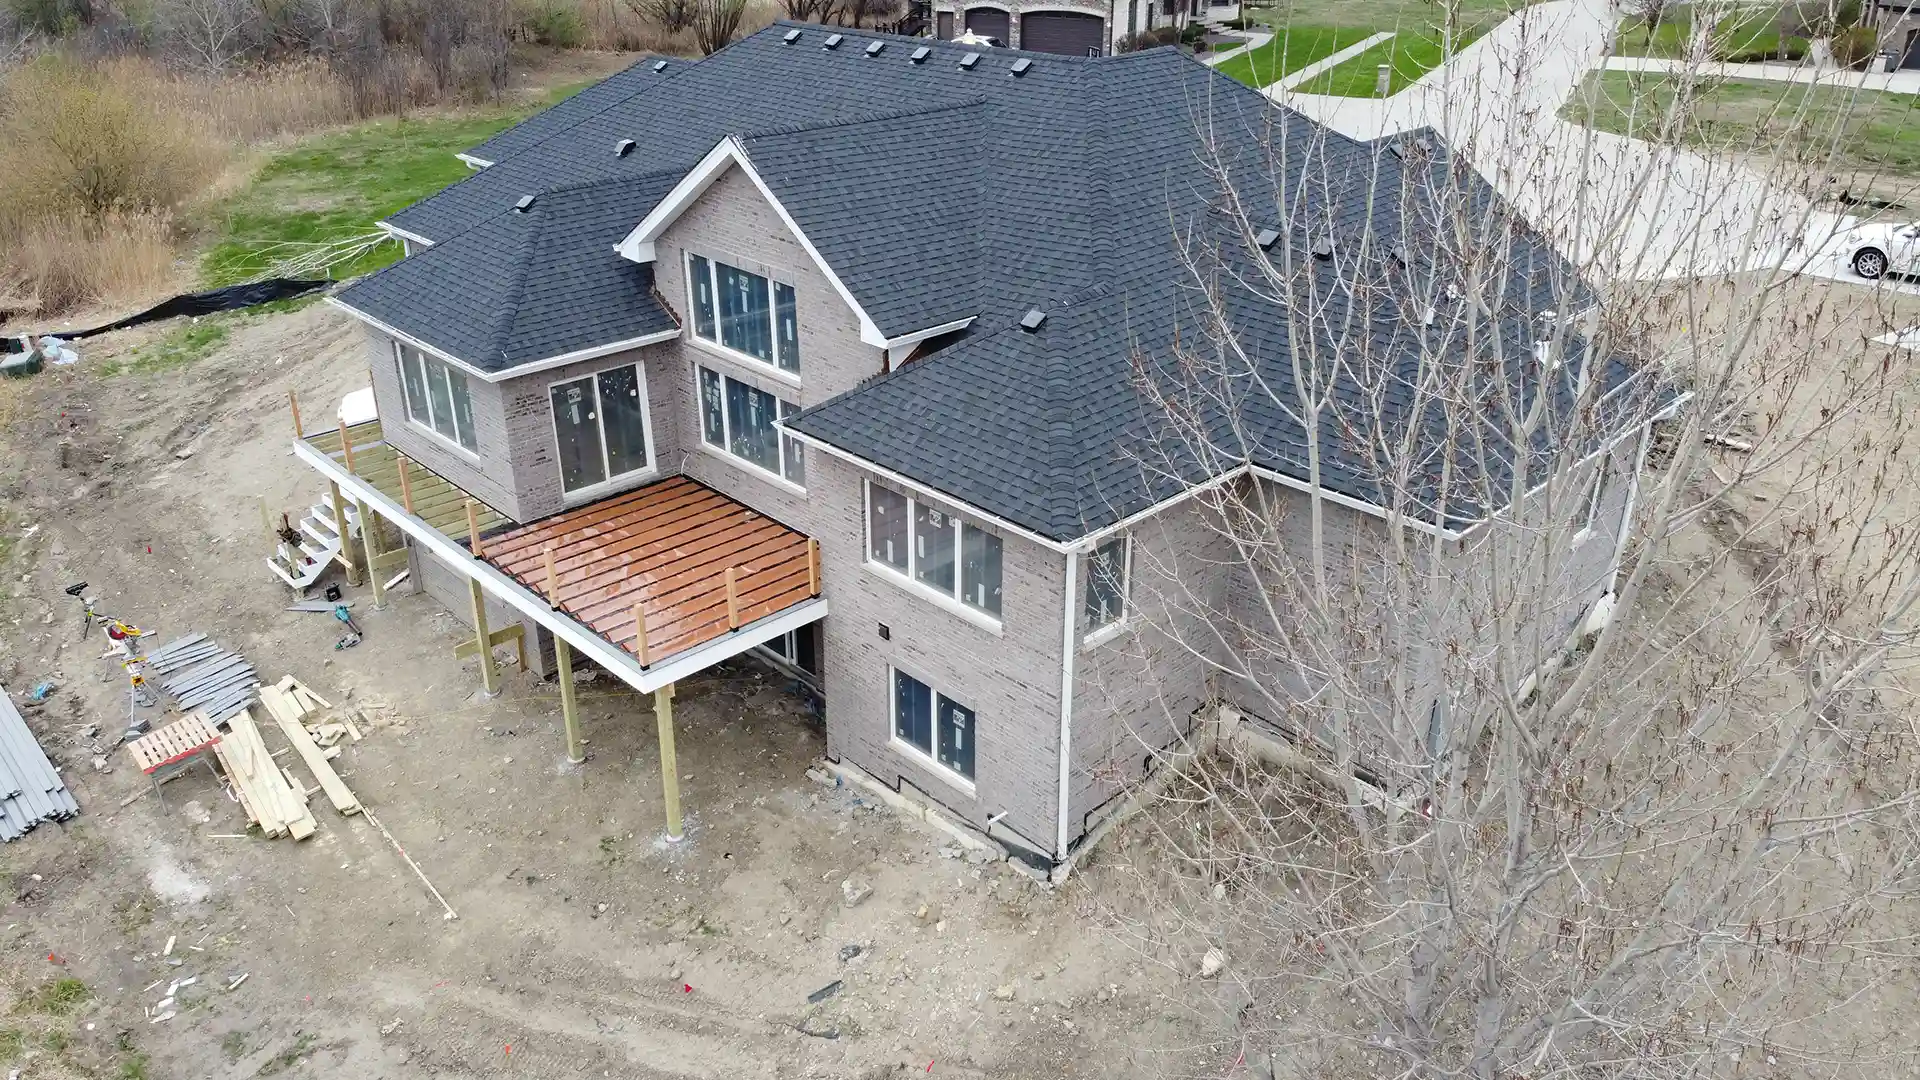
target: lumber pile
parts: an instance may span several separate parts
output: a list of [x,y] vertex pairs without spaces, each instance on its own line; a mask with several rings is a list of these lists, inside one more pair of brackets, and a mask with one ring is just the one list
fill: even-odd
[[305,789],[277,764],[263,741],[250,709],[243,709],[228,719],[229,731],[214,746],[216,755],[250,822],[258,826],[268,838],[290,836],[297,840],[311,836],[317,825],[307,806]]
[[10,842],[44,821],[62,821],[78,813],[78,806],[4,689],[0,687],[0,841]]
[[251,703],[258,678],[253,667],[244,657],[225,648],[203,634],[193,634],[162,645],[145,658],[146,667],[160,678],[162,688],[174,698],[182,711],[205,711],[208,720],[217,726]]
[[326,708],[329,704],[289,676],[278,684],[261,686],[258,691],[263,708],[270,714],[282,733],[316,778],[329,800],[341,814],[350,815],[361,810],[358,800],[333,769],[326,754],[302,721],[316,707]]

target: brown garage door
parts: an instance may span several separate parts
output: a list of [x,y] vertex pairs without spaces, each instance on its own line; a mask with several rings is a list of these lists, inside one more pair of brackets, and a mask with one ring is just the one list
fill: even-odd
[[1077,56],[1100,55],[1104,52],[1105,28],[1103,19],[1093,15],[1057,12],[1040,12],[1023,15],[1021,22],[1021,49]]
[[990,8],[973,8],[966,11],[965,20],[966,29],[974,34],[992,38],[1002,46],[1006,46],[1010,40],[1011,18],[1007,11]]

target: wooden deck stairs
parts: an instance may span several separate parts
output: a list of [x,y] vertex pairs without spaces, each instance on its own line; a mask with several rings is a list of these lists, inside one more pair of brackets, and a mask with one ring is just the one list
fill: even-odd
[[[313,504],[298,526],[300,536],[297,545],[283,540],[278,543],[276,553],[265,561],[275,575],[296,591],[304,590],[313,584],[341,552],[343,539],[331,506],[323,501]],[[358,508],[349,503],[345,511],[349,538],[359,532]]]

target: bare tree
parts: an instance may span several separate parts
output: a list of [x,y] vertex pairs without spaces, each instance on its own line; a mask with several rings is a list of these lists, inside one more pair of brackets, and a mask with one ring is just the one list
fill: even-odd
[[[1413,133],[1374,153],[1277,126],[1258,155],[1236,142],[1231,118],[1206,118],[1217,199],[1181,231],[1191,308],[1178,341],[1137,343],[1134,380],[1149,403],[1138,467],[1168,485],[1245,470],[1192,498],[1179,544],[1135,540],[1131,650],[1110,692],[1137,697],[1156,673],[1196,662],[1210,672],[1216,700],[1201,752],[1118,863],[1134,872],[1154,916],[1128,922],[1146,955],[1185,965],[1211,949],[1232,1034],[1183,1074],[1252,1075],[1543,1078],[1844,1074],[1844,1063],[1907,1064],[1913,1045],[1867,1004],[1906,985],[1917,938],[1906,909],[1920,884],[1912,664],[1920,658],[1920,533],[1907,368],[1866,339],[1903,324],[1885,290],[1805,287],[1796,277],[1809,255],[1779,238],[1826,237],[1827,216],[1798,193],[1807,141],[1830,146],[1834,132],[1801,128],[1736,169],[1704,154],[1547,131],[1503,101],[1460,92],[1432,114],[1452,148]],[[1649,131],[1689,132],[1685,91],[1649,107],[1673,112]],[[1476,161],[1521,205],[1490,199]]]
[[824,22],[829,18],[835,6],[835,0],[780,0],[781,8],[789,18],[800,21]]
[[694,25],[699,5],[698,0],[625,0],[629,7],[638,16],[661,27],[667,34],[677,34]]
[[691,0],[693,7],[693,25],[696,41],[704,55],[711,55],[732,42],[746,11],[746,0]]
[[246,0],[168,0],[159,15],[171,44],[190,68],[209,77],[222,75],[252,48],[250,34],[257,10]]

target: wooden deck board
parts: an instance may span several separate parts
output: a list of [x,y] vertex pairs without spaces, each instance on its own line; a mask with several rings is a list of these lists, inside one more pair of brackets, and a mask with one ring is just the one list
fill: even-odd
[[[481,506],[478,518],[482,532],[511,524],[510,520],[456,485],[409,457],[407,463],[414,513],[438,531],[463,540],[467,531],[465,504],[470,498]],[[353,448],[353,472],[396,503],[404,505],[398,462],[405,455],[384,441],[380,420],[350,426],[347,433]],[[305,442],[344,464],[345,458],[338,429],[308,432]]]

